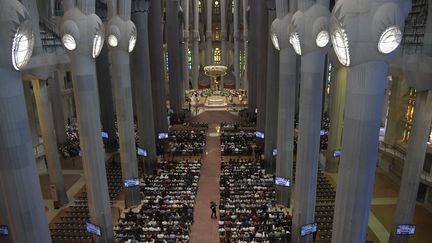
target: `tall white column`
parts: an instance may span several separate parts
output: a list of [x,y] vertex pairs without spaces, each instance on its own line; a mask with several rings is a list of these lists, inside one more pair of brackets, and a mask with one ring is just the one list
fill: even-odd
[[199,68],[199,59],[200,61],[199,48],[200,37],[199,28],[199,0],[194,0],[193,5],[194,22],[193,35],[193,50],[192,54],[193,60],[192,59],[193,69],[193,76],[192,80],[193,88],[196,89],[198,88]]
[[333,153],[336,150],[340,150],[342,138],[343,124],[343,119],[345,104],[346,87],[347,71],[347,67],[339,66],[335,65],[333,83],[331,93],[332,100],[331,105],[330,112],[329,110],[330,123],[328,139],[327,158],[326,166],[325,171],[335,173],[338,169],[339,161],[340,157],[335,157]]
[[184,58],[183,65],[184,63],[183,70],[184,68],[183,75],[183,82],[186,90],[190,89],[189,88],[189,61],[188,63],[189,58],[188,54],[189,48],[189,42],[190,34],[189,27],[190,27],[189,20],[189,9],[190,5],[189,0],[182,0],[182,6],[184,14],[184,28],[183,33],[184,41],[183,60]]
[[[109,19],[108,23],[109,29],[107,32],[108,38],[108,45],[110,48],[113,94],[114,93],[120,150],[120,156],[122,175],[123,180],[139,177],[138,176],[137,155],[136,151],[133,108],[132,103],[132,94],[130,68],[130,57],[129,53],[133,51],[134,46],[131,46],[130,39],[137,38],[137,33],[135,25],[130,21],[131,7],[131,0],[110,0],[108,4]],[[129,207],[140,203],[140,194],[139,187],[130,187],[125,189],[125,206]],[[110,36],[117,39],[116,45],[110,42]],[[143,112],[141,109],[137,112]]]
[[206,3],[205,10],[206,8],[206,21],[207,19],[206,26],[206,65],[211,65],[213,64],[213,60],[212,35],[212,14],[213,4],[213,0],[207,0]]
[[151,69],[151,82],[153,101],[154,122],[155,128],[155,133],[154,137],[156,140],[157,133],[164,132],[168,132],[168,128],[166,104],[166,98],[167,96],[165,86],[165,60],[163,46],[162,10],[162,1],[158,0],[150,0],[150,7],[148,28],[149,34],[150,65]]
[[[75,49],[70,45],[65,46],[71,63],[73,78],[73,88],[76,106],[80,145],[86,182],[86,187],[90,217],[90,222],[101,227],[101,237],[94,237],[95,242],[104,241],[110,242],[114,241],[111,211],[106,173],[105,160],[105,156],[102,144],[101,131],[100,111],[99,104],[95,62],[94,57],[97,57],[100,46],[95,45],[97,36],[104,36],[102,21],[94,14],[95,0],[82,0],[78,2],[77,8],[67,9],[62,20],[62,36],[68,34],[73,37],[76,43]],[[78,28],[79,33],[75,32]]]
[[32,81],[33,87],[38,113],[39,120],[41,125],[41,130],[43,142],[45,150],[45,154],[48,166],[48,172],[50,185],[55,185],[56,197],[52,199],[58,203],[59,208],[60,207],[68,203],[68,198],[66,192],[58,150],[54,126],[52,107],[48,92],[48,82],[45,80],[40,80],[36,79]]
[[248,27],[247,15],[247,11],[249,4],[249,0],[243,0],[242,3],[242,8],[243,28],[243,38],[244,44],[243,42],[244,48],[244,52],[245,68],[242,80],[243,80],[243,89],[247,91],[248,91],[249,87],[249,83],[247,74],[248,72],[248,68],[249,64],[247,63],[248,57],[248,42],[249,38]]
[[312,235],[301,236],[300,230],[303,225],[309,224],[314,222],[314,218],[316,198],[318,165],[320,150],[320,139],[323,87],[325,61],[329,43],[329,38],[319,46],[316,41],[319,33],[315,30],[316,26],[321,26],[319,31],[328,31],[327,26],[330,15],[328,3],[321,2],[317,2],[311,5],[303,6],[299,5],[299,9],[294,16],[289,27],[289,36],[297,36],[299,43],[290,41],[294,48],[297,54],[301,56],[301,70],[299,108],[299,126],[297,147],[295,192],[293,216],[292,242],[297,242],[308,243],[312,242]]
[[[44,207],[34,155],[29,123],[24,96],[21,74],[18,70],[24,67],[28,60],[17,59],[16,52],[11,46],[18,31],[30,40],[33,33],[32,26],[27,24],[31,19],[29,14],[22,4],[15,0],[5,0],[0,2],[0,49],[5,55],[1,55],[0,68],[0,139],[0,190],[1,204],[6,207],[0,211],[2,215],[6,212],[11,242],[51,242],[50,234],[46,217]],[[27,54],[31,55],[31,46]],[[11,57],[9,53],[14,53]]]
[[234,28],[234,64],[235,84],[235,88],[238,89],[240,88],[240,41],[239,20],[239,13],[240,9],[239,8],[240,4],[239,0],[234,0],[234,24],[233,22]]
[[134,83],[135,91],[135,96],[137,107],[137,121],[139,141],[139,146],[147,151],[147,157],[144,158],[144,174],[154,174],[157,166],[157,161],[154,123],[153,114],[152,90],[151,77],[150,58],[148,25],[149,5],[149,0],[143,1],[137,0],[133,0],[132,19],[136,24],[137,30],[137,39],[142,41],[137,42],[136,50],[131,55],[132,69],[132,79]]
[[[379,133],[382,109],[384,100],[384,93],[388,70],[388,64],[396,55],[394,51],[398,44],[390,41],[389,46],[395,49],[384,49],[375,36],[381,36],[388,26],[393,26],[403,32],[404,26],[404,19],[409,11],[411,2],[407,1],[390,0],[385,2],[379,2],[372,0],[346,0],[337,2],[333,10],[330,25],[331,35],[338,35],[343,37],[342,43],[349,44],[349,50],[339,45],[332,45],[340,63],[348,68],[344,121],[341,155],[338,172],[338,185],[336,191],[336,197],[332,235],[332,242],[365,243],[373,188],[378,155]],[[344,40],[345,33],[356,33],[348,38]],[[332,39],[333,44],[338,40]],[[391,8],[387,8],[390,4]]]

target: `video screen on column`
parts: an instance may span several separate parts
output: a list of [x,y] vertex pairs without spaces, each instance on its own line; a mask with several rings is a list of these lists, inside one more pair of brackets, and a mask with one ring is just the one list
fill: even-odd
[[101,228],[98,226],[91,223],[86,222],[88,223],[86,223],[86,228],[87,232],[88,232],[95,235],[100,236],[101,236]]
[[317,223],[313,223],[305,225],[300,228],[300,234],[301,236],[305,236],[311,234],[312,234],[317,231]]
[[143,149],[138,147],[137,150],[137,154],[140,156],[147,157],[147,150]]
[[169,138],[168,137],[168,133],[159,133],[158,136],[159,141],[160,140]]
[[414,235],[416,231],[416,226],[411,224],[399,224],[401,225],[397,225],[396,230],[396,234],[399,235]]
[[341,156],[341,151],[339,150],[334,150],[333,153],[333,157],[336,158]]
[[282,177],[277,177],[276,175],[275,180],[275,185],[283,186],[288,187],[290,187],[290,179]]
[[256,138],[259,138],[264,139],[264,132],[258,131],[256,131]]
[[139,186],[139,178],[128,178],[130,179],[125,179],[124,182],[124,187],[126,188]]
[[102,138],[108,139],[109,137],[108,133],[103,131],[101,133]]
[[277,149],[273,149],[272,152],[272,156],[277,156]]
[[8,226],[4,225],[0,225],[0,236],[7,236],[9,235],[9,231]]

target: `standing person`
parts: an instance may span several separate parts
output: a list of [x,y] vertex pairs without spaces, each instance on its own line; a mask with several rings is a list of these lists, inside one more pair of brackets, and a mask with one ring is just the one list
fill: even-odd
[[211,201],[210,203],[210,207],[212,212],[211,214],[211,218],[217,218],[216,213],[216,208],[217,206],[215,202]]

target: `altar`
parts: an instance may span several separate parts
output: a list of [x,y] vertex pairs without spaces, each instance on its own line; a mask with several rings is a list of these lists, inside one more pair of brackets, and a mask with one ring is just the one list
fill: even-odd
[[226,100],[226,97],[214,95],[215,96],[211,96],[207,97],[205,104],[206,107],[226,107],[228,104]]

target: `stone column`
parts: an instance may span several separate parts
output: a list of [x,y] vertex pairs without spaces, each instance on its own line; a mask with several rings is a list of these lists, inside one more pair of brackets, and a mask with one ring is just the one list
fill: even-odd
[[51,82],[49,82],[48,90],[51,102],[53,114],[55,134],[57,140],[57,144],[62,145],[66,142],[67,138],[66,131],[66,124],[64,119],[63,106],[63,101],[59,82],[62,82],[63,80],[58,69],[53,72],[53,78]]
[[[294,6],[289,8],[291,13],[288,15],[288,2],[284,0],[276,0],[276,6],[277,18],[273,22],[270,35],[274,37],[277,45],[280,50],[279,55],[279,64],[278,103],[277,141],[276,171],[275,175],[286,178],[292,181],[292,170],[294,147],[294,129],[296,104],[297,68],[296,55],[292,47],[289,43],[288,35],[286,33],[286,27],[291,22],[292,14],[296,9]],[[291,194],[291,187],[276,187],[276,197],[278,202],[290,208]]]
[[149,11],[149,5],[150,1],[143,1],[133,0],[132,19],[136,24],[137,28],[137,39],[142,41],[138,41],[135,50],[131,55],[132,69],[132,78],[134,83],[137,108],[137,121],[139,141],[139,146],[147,151],[147,157],[144,158],[144,173],[149,174],[155,173],[157,161],[154,124],[153,113],[154,115],[153,109],[151,89],[151,81],[150,56],[149,44],[148,43],[149,35],[147,27]]
[[386,144],[393,145],[402,138],[402,133],[404,129],[405,122],[403,120],[406,114],[407,96],[408,91],[409,93],[409,88],[405,81],[403,76],[400,74],[398,75],[392,75],[391,94],[389,98],[389,108],[387,120],[386,132],[384,137],[384,141]]
[[[189,42],[189,14],[189,0],[182,0],[182,6],[184,14],[184,29],[183,33],[184,47],[183,60],[184,58],[183,65],[184,63],[183,70],[184,68],[183,75],[183,81],[185,88],[185,90],[189,90],[189,64],[188,60]],[[183,96],[184,98],[184,94],[183,92]]]
[[299,108],[299,127],[297,148],[296,171],[295,193],[293,219],[293,236],[294,242],[312,242],[312,235],[301,238],[299,234],[300,228],[303,225],[314,222],[314,216],[316,196],[316,189],[320,144],[321,119],[323,87],[322,82],[324,74],[325,53],[314,51],[301,56],[301,78]]
[[118,150],[118,142],[117,133],[115,125],[115,112],[111,73],[109,53],[107,44],[105,44],[100,54],[96,60],[97,80],[98,84],[98,88],[100,107],[101,114],[100,114],[102,126],[102,130],[108,133],[108,138],[105,143],[105,152],[110,153]]
[[[123,0],[119,1],[113,0],[108,2],[109,19],[108,24],[109,28],[108,32],[108,38],[115,36],[118,42],[117,45],[112,45],[108,41],[110,48],[110,54],[112,66],[112,83],[115,102],[118,132],[119,136],[120,156],[122,175],[123,180],[138,177],[137,155],[135,141],[134,119],[132,101],[132,95],[130,69],[129,53],[133,51],[134,47],[130,42],[131,37],[137,39],[137,31],[135,25],[130,21],[131,7],[131,0]],[[140,203],[140,194],[139,187],[125,188],[125,207],[127,208]],[[144,112],[137,102],[137,113]],[[141,92],[138,96],[144,96]],[[135,89],[139,89],[136,84]]]
[[378,141],[381,115],[384,98],[384,83],[387,73],[387,64],[383,62],[370,62],[361,64],[349,68],[346,87],[346,103],[344,121],[344,132],[342,142],[342,150],[341,161],[339,167],[339,176],[336,196],[335,219],[334,217],[332,242],[364,242],[366,235],[372,190],[375,174],[378,146]]
[[178,15],[179,7],[179,0],[168,0],[166,8],[167,10],[167,38],[168,52],[169,64],[168,62],[169,78],[170,106],[174,111],[174,113],[178,113],[182,110],[181,95],[181,79],[180,75],[181,71],[180,62],[180,52]]
[[2,200],[2,214],[7,211],[7,219],[11,242],[51,242],[50,234],[46,217],[33,150],[33,146],[24,96],[21,74],[17,69],[24,68],[26,61],[21,65],[13,65],[11,56],[7,55],[13,52],[12,43],[15,35],[20,27],[27,31],[27,38],[33,32],[32,27],[23,23],[31,20],[27,10],[17,0],[6,0],[0,2],[0,45],[3,54],[0,63],[0,120],[0,196]]
[[239,4],[240,4],[239,0],[234,0],[234,64],[235,84],[235,88],[238,89],[240,88],[240,41],[239,20]]
[[330,123],[328,139],[327,158],[326,166],[325,170],[328,172],[335,173],[338,171],[339,157],[333,157],[333,151],[341,149],[342,134],[343,128],[343,119],[345,104],[346,85],[347,73],[347,68],[342,66],[335,69],[335,75],[333,81],[334,83],[332,87],[331,94],[331,99],[332,99],[330,111],[329,113]]
[[[97,50],[92,50],[94,39],[96,35],[104,35],[103,31],[100,27],[102,26],[102,21],[94,15],[95,2],[91,0],[83,1],[78,2],[77,8],[67,9],[62,20],[62,25],[63,35],[67,33],[72,35],[77,43],[76,48],[67,52],[71,60],[71,65],[73,77],[73,88],[76,106],[80,145],[86,182],[86,187],[90,217],[91,222],[101,227],[102,236],[93,239],[98,242],[103,241],[110,242],[114,241],[111,211],[105,165],[101,134],[100,110],[97,85],[95,61],[92,57],[98,55]],[[79,35],[73,31],[76,25],[80,31]],[[75,22],[75,26],[70,24]]]
[[193,60],[192,59],[193,69],[193,76],[192,80],[193,88],[196,89],[198,88],[199,68],[199,59],[200,61],[199,54],[199,44],[200,40],[199,25],[199,0],[194,0],[193,4],[194,10],[193,9],[194,17],[193,40],[193,50],[192,54]]
[[[265,165],[266,170],[273,175],[275,172],[275,158],[272,153],[273,149],[276,149],[277,137],[278,105],[279,76],[279,54],[278,50],[274,47],[270,39],[270,33],[268,36],[267,67],[266,81],[267,82],[266,97],[267,100],[265,110],[266,114],[265,119],[265,136],[264,157],[266,162]],[[269,11],[269,23],[271,24],[276,17],[276,12],[274,11]],[[273,0],[273,7],[275,10],[275,5]]]
[[250,0],[249,3],[249,11],[247,15],[249,21],[248,23],[251,28],[249,33],[248,31],[248,55],[246,60],[247,66],[247,91],[248,105],[249,113],[253,114],[257,107],[256,78],[256,69],[257,59],[255,55],[257,47],[256,46],[257,39],[256,36],[257,21],[256,16],[256,8],[254,7],[254,3]]
[[[409,243],[410,235],[396,235],[396,227],[400,224],[411,224],[413,220],[416,204],[417,195],[423,169],[427,148],[427,142],[429,138],[432,119],[432,86],[430,80],[432,73],[431,67],[432,61],[432,8],[429,7],[424,38],[424,45],[421,54],[415,56],[413,62],[406,64],[402,64],[406,77],[412,80],[409,85],[416,88],[416,96],[412,127],[410,137],[408,143],[408,149],[402,173],[400,190],[389,241],[391,243]],[[430,7],[432,3],[432,0],[427,0]],[[411,58],[401,58],[405,61]],[[428,200],[428,196],[426,192],[426,200]]]
[[245,64],[245,68],[243,76],[243,89],[247,90],[248,92],[249,88],[248,82],[249,84],[247,73],[248,75],[248,61],[247,63],[249,53],[248,52],[248,42],[249,38],[248,27],[247,9],[249,4],[249,0],[243,0],[242,3],[242,8],[243,28],[243,38],[244,44],[243,42],[244,48],[244,60],[246,60]]
[[25,81],[23,81],[24,85],[23,87],[24,89],[24,93],[28,118],[30,126],[31,137],[32,143],[32,148],[40,143],[39,142],[39,132],[38,125],[37,127],[38,122],[36,117],[34,96],[32,93],[32,87],[31,82]]
[[206,65],[211,65],[213,64],[213,60],[212,37],[212,16],[213,0],[207,0],[206,3],[205,7],[206,11],[206,56]]
[[[10,225],[9,223],[7,207],[5,200],[5,197],[0,193],[0,225],[5,225],[9,226]],[[2,236],[2,237],[4,240],[4,242],[12,242],[12,238],[11,235],[6,235],[8,236]],[[0,187],[1,189],[1,184]]]
[[47,161],[50,186],[55,186],[56,192],[56,197],[52,199],[59,204],[55,205],[60,207],[68,203],[68,199],[64,182],[58,150],[54,126],[53,115],[51,104],[48,92],[48,82],[45,80],[36,80],[32,80],[33,87],[38,113],[39,120],[41,125],[41,130],[45,152],[45,156]]
[[420,176],[423,170],[427,146],[428,139],[432,120],[432,91],[422,91],[416,93],[416,100],[413,121],[410,138],[408,142],[408,151],[401,178],[401,185],[396,210],[394,216],[393,225],[389,242],[394,243],[398,242],[405,243],[409,241],[409,235],[396,235],[396,227],[400,224],[411,224],[412,222],[416,205],[416,201],[420,180]]
[[148,27],[149,37],[150,62],[151,72],[151,84],[153,100],[153,107],[155,131],[154,139],[156,138],[158,133],[168,131],[168,127],[166,105],[165,77],[164,70],[165,64],[163,50],[162,14],[162,1],[158,0],[150,0],[150,7]]
[[[227,34],[226,15],[226,0],[219,0],[220,2],[220,6],[221,26],[221,34],[220,32],[221,38],[221,63],[222,65],[227,66],[228,65],[226,44],[227,40]],[[223,88],[223,84],[222,82],[222,86]]]
[[[350,37],[349,43],[351,56],[346,56],[346,49],[332,45],[340,63],[348,68],[346,88],[346,96],[341,155],[338,171],[338,185],[336,191],[336,198],[333,225],[332,242],[365,243],[373,188],[378,156],[379,133],[382,109],[384,101],[384,93],[388,70],[388,63],[397,55],[391,50],[380,50],[376,37],[381,35],[388,26],[394,26],[400,30],[404,30],[404,20],[409,11],[411,2],[403,1],[389,1],[385,3],[368,0],[348,0],[337,2],[333,10],[329,29],[342,35],[346,33],[357,33]],[[391,43],[393,51],[399,46]],[[385,7],[391,5],[391,10]],[[361,25],[362,31],[358,31]],[[358,8],[361,3],[362,9]]]
[[[255,63],[255,73],[254,82],[257,88],[250,94],[249,99],[256,99],[256,108],[258,109],[257,122],[257,130],[264,131],[265,125],[265,121],[266,93],[266,84],[267,58],[267,50],[268,28],[268,6],[266,1],[252,0],[251,4],[254,9],[255,15],[252,17],[256,19],[255,31],[256,45],[255,54],[256,52],[255,60],[250,60]],[[255,96],[255,98],[250,96]]]

